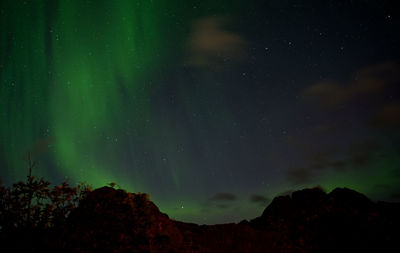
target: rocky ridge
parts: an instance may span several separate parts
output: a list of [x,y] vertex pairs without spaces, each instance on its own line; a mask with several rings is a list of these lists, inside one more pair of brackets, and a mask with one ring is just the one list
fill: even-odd
[[328,194],[319,188],[307,189],[293,192],[291,196],[277,196],[260,216],[249,221],[245,220],[237,224],[201,225],[181,222],[170,219],[166,214],[160,212],[156,205],[150,201],[148,195],[129,193],[123,190],[117,190],[110,187],[103,187],[90,192],[71,213],[63,227],[56,228],[50,233],[45,233],[41,240],[31,250],[35,252],[177,252],[281,252],[380,252],[399,251],[400,247],[397,242],[400,238],[399,228],[400,222],[399,217],[400,205],[395,203],[373,202],[361,193],[345,188],[337,188]]

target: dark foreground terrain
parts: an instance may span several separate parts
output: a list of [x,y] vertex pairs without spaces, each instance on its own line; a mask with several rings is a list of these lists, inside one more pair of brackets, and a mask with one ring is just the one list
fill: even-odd
[[258,218],[248,221],[243,221],[238,224],[206,225],[198,225],[171,220],[167,215],[160,212],[155,204],[151,202],[146,194],[134,194],[108,187],[104,187],[90,192],[80,202],[78,207],[73,209],[64,223],[55,227],[43,229],[37,227],[21,228],[1,233],[1,251],[8,252],[216,252],[220,253],[227,252],[400,252],[399,204],[380,202],[376,203],[359,193],[346,188],[342,189],[338,188],[327,194],[318,188],[297,191],[290,196],[277,196]]

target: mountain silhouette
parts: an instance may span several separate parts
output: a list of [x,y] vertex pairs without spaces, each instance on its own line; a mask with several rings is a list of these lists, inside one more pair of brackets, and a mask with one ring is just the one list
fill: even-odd
[[400,238],[399,225],[400,204],[396,203],[374,202],[362,194],[346,188],[337,188],[328,194],[319,188],[306,189],[294,192],[289,196],[281,196],[274,198],[270,205],[264,210],[261,216],[249,221],[245,220],[237,224],[200,225],[172,220],[165,214],[160,212],[156,205],[150,201],[147,194],[136,194],[108,187],[103,187],[90,192],[69,215],[64,225],[43,233],[39,239],[29,248],[31,252],[220,252],[371,252],[400,252],[398,242]]

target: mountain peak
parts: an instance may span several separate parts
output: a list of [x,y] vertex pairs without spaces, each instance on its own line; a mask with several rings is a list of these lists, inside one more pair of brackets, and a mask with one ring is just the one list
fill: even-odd
[[[388,203],[374,203],[361,193],[345,188],[337,188],[328,194],[319,188],[305,189],[294,192],[290,195],[275,197],[272,202],[265,210],[261,216],[248,222],[244,221],[238,224],[200,225],[171,220],[166,214],[162,213],[146,194],[136,194],[109,187],[102,187],[87,194],[80,202],[78,207],[72,210],[65,223],[48,231],[35,230],[35,238],[39,238],[35,245],[25,245],[41,252],[200,252],[231,252],[320,252],[378,252],[399,251],[398,241],[400,237],[399,229],[400,221],[398,215],[399,205]],[[11,247],[16,247],[23,237],[31,238],[32,230],[23,230],[0,234],[0,242]]]

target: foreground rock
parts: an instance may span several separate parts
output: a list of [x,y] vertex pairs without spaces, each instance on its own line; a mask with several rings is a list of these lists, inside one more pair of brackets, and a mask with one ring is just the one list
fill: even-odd
[[183,238],[174,221],[170,220],[166,214],[161,213],[157,207],[148,199],[148,195],[128,193],[122,190],[118,190],[108,187],[103,187],[92,192],[81,202],[79,206],[70,216],[60,238],[59,242],[54,250],[69,252],[178,252],[182,252],[183,242]]

